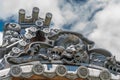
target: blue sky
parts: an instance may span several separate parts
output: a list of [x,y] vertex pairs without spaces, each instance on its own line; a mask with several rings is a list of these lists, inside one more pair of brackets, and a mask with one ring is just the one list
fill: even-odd
[[118,0],[29,0],[29,3],[28,0],[0,0],[1,1],[0,6],[0,41],[2,41],[2,32],[4,23],[9,22],[17,22],[18,18],[18,10],[22,8],[26,10],[27,15],[31,15],[32,8],[35,7],[39,7],[40,9],[40,17],[44,18],[46,13],[49,12],[53,13],[52,24],[55,24],[51,27],[63,29],[67,29],[73,31],[82,33],[91,40],[92,40],[96,43],[96,47],[99,47],[104,48],[108,50],[114,54],[112,55],[120,56],[120,43],[118,43],[120,39],[120,33],[119,35],[120,29],[120,1]]
[[3,29],[3,27],[5,22],[2,20],[0,20],[0,31],[4,30]]
[[7,23],[11,23],[9,22],[13,23],[11,22],[17,22],[17,20],[13,17],[15,16],[11,15],[5,19],[0,19],[0,32],[3,32],[4,28],[4,25]]

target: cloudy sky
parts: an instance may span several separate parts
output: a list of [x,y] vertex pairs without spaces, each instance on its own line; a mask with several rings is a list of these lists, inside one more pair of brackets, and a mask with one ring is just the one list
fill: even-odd
[[39,7],[40,9],[40,13],[39,15],[44,18],[45,17],[45,13],[50,12],[53,14],[52,24],[54,24],[51,27],[59,28],[64,29],[70,30],[82,33],[91,40],[92,40],[96,43],[96,47],[103,48],[109,50],[112,54],[116,56],[116,58],[120,60],[119,58],[120,54],[120,33],[119,35],[120,29],[120,0],[0,0],[0,45],[2,42],[2,35],[3,27],[4,23],[9,22],[17,22],[18,18],[18,10],[22,8],[27,10],[27,15],[31,15],[32,8],[35,7]]

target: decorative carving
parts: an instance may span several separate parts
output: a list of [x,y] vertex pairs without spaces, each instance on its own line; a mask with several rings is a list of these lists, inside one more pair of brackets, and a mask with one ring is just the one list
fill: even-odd
[[109,71],[105,71],[105,70],[101,72],[100,75],[100,79],[103,80],[110,80],[111,79],[111,75]]
[[80,66],[77,71],[78,76],[81,78],[87,78],[89,75],[89,71],[87,67],[81,66]]
[[42,64],[35,64],[34,66],[33,64],[33,69],[32,69],[35,74],[40,75],[44,72],[44,66],[43,68]]
[[[104,70],[100,73],[99,78],[102,80],[109,80],[111,79],[111,74],[115,74],[120,74],[120,62],[116,61],[115,57],[108,51],[103,49],[95,49],[94,46],[94,42],[86,38],[81,34],[76,32],[68,31],[64,31],[60,29],[53,29],[49,28],[51,19],[52,19],[52,15],[51,13],[47,13],[45,19],[42,18],[38,16],[39,10],[39,8],[35,7],[33,9],[32,17],[30,18],[26,18],[25,15],[25,11],[26,10],[22,9],[19,11],[19,23],[9,23],[5,25],[3,36],[3,43],[1,47],[0,48],[0,56],[1,60],[0,65],[0,70],[10,68],[11,66],[10,72],[11,76],[18,77],[20,76],[25,77],[29,77],[35,74],[36,75],[41,75],[50,78],[52,78],[56,76],[65,77],[73,79],[79,78],[78,77],[86,79],[86,78],[91,77],[89,74],[89,68],[93,68],[99,70]],[[23,66],[30,65],[26,63],[29,63],[33,65],[32,70],[30,73],[22,73],[22,70]],[[50,70],[49,69],[45,70],[48,64],[55,65],[57,66],[55,70],[54,70],[53,66],[52,68],[53,72],[49,72]],[[67,67],[73,66],[74,64],[74,67],[77,67],[77,69],[73,71],[74,74],[69,73],[69,71],[67,71]],[[32,62],[37,61],[40,63],[35,64]],[[107,69],[112,73],[110,74],[108,71],[103,71]],[[49,70],[48,72],[45,71]],[[96,79],[98,78],[93,78]]]
[[56,69],[56,74],[59,76],[65,76],[67,74],[67,70],[65,66],[61,65],[59,65]]
[[15,65],[13,66],[12,66],[10,70],[10,74],[14,77],[19,77],[22,73],[22,69],[19,67],[21,66]]

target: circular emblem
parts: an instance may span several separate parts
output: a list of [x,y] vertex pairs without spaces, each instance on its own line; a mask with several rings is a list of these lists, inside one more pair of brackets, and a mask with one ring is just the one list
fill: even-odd
[[19,24],[12,23],[11,22],[7,28],[10,30],[19,31],[20,31],[21,28]]
[[67,70],[65,66],[61,65],[57,67],[56,70],[56,74],[59,76],[65,76],[67,74]]
[[50,28],[45,28],[44,27],[43,32],[48,33],[50,32],[49,29]]
[[78,76],[81,78],[87,78],[89,76],[89,72],[88,68],[84,67],[85,66],[80,66],[77,71]]
[[111,75],[109,71],[105,70],[101,72],[100,75],[100,79],[103,80],[110,80],[111,79]]
[[38,20],[35,22],[36,26],[40,26],[38,27],[43,26],[43,21],[42,20]]
[[33,37],[30,33],[26,33],[24,36],[28,39],[31,39]]
[[20,53],[21,50],[19,48],[15,47],[13,47],[12,50],[12,52],[17,54]]
[[19,65],[16,65],[12,66],[10,70],[10,74],[14,77],[17,77],[21,76],[22,72],[22,70]]
[[41,75],[44,71],[44,66],[43,68],[42,64],[35,64],[34,66],[33,64],[33,69],[32,69],[35,74],[37,75]]
[[22,40],[23,41],[21,41],[18,43],[22,46],[26,46],[27,44],[27,42]]
[[36,32],[37,30],[37,28],[35,27],[30,27],[29,30],[33,32]]

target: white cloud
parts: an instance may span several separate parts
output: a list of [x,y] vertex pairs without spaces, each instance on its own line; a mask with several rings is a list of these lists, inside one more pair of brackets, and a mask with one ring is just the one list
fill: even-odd
[[90,38],[94,41],[95,41],[98,46],[106,49],[112,52],[113,56],[114,54],[119,61],[120,59],[119,60],[120,52],[120,33],[119,35],[120,29],[120,3],[115,3],[111,2],[113,3],[109,3],[108,7],[107,5],[106,8],[104,10],[96,14],[95,19],[96,25],[97,23],[98,28],[96,28],[92,34],[90,34],[89,38]]

